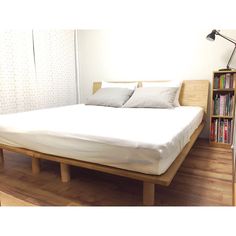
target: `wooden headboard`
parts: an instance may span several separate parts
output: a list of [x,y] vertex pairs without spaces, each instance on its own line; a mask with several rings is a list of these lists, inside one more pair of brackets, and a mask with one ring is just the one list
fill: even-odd
[[[209,81],[207,80],[184,80],[181,88],[180,95],[179,99],[180,105],[187,106],[199,106],[203,108],[204,108],[205,113],[207,114],[208,99],[209,87]],[[94,82],[93,85],[93,93],[94,93],[99,89],[101,88],[101,82]],[[141,81],[139,81],[139,86],[141,85]],[[151,81],[154,82],[159,82],[157,81]],[[130,81],[125,81],[128,82]]]

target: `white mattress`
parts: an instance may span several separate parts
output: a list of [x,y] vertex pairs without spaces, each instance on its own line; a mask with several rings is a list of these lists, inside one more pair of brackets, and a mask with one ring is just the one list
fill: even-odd
[[0,115],[0,143],[16,147],[21,147],[59,156],[116,167],[148,174],[160,175],[165,172],[188,142],[192,134],[202,121],[203,115],[203,109],[199,107],[177,107],[173,109],[126,108],[116,108],[97,106],[90,106],[81,104],[71,106],[20,113],[4,115]]

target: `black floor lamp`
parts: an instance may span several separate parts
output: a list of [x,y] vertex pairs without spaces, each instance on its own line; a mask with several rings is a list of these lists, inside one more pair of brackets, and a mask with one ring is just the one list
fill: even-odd
[[235,40],[223,35],[218,31],[214,29],[215,30],[211,30],[213,31],[208,35],[207,36],[206,38],[211,41],[214,41],[215,40],[215,36],[217,35],[220,36],[225,39],[229,41],[235,45],[233,46],[235,46],[231,55],[227,64],[227,67],[224,69],[220,69],[220,71],[230,70],[234,69],[229,67],[231,66],[229,66],[235,53],[236,49],[236,42]]

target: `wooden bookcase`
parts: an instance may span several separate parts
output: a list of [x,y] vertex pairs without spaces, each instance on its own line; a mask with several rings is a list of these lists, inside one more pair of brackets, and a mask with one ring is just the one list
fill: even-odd
[[211,100],[210,123],[210,134],[209,136],[210,144],[214,146],[229,148],[231,147],[233,139],[234,122],[235,110],[235,106],[236,84],[236,70],[230,71],[217,71],[213,72],[212,87]]

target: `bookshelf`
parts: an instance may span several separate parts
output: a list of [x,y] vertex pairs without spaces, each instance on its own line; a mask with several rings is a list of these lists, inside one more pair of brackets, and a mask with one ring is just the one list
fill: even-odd
[[234,123],[235,109],[236,82],[236,70],[232,70],[230,71],[217,71],[213,72],[212,87],[211,99],[210,128],[210,144],[214,146],[230,148],[232,144],[233,138]]

